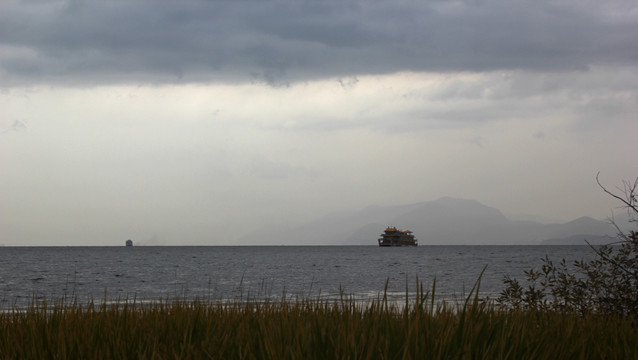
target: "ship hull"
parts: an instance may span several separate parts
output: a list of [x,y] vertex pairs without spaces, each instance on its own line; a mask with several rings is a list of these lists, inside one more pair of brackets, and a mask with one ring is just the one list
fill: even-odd
[[379,243],[379,246],[382,247],[414,247],[419,245],[415,243],[397,244],[393,244]]

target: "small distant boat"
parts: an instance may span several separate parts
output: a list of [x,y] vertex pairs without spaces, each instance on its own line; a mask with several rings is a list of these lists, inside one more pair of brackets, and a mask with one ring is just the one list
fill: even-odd
[[413,246],[418,246],[418,241],[410,230],[400,230],[395,227],[387,227],[384,232],[378,240],[379,246],[384,247],[390,247]]
[[133,245],[133,241],[129,239],[129,240],[126,241],[126,246],[128,247],[132,247]]

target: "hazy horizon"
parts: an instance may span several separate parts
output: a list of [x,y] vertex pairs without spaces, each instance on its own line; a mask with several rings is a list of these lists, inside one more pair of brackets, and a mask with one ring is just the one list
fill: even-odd
[[596,185],[596,173],[610,190],[638,176],[635,145],[638,129],[638,6],[632,1],[388,1],[185,1],[63,1],[29,2],[9,0],[0,5],[0,245],[120,245],[127,239],[175,245],[234,245],[246,234],[283,223],[299,224],[335,212],[354,211],[370,206],[409,204],[448,196],[475,200],[513,216],[517,214],[568,221],[584,216],[603,219],[622,210]]

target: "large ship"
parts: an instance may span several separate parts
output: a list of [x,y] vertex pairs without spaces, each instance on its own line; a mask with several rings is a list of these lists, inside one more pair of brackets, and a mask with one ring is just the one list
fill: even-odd
[[410,230],[400,230],[395,227],[387,227],[384,232],[378,240],[378,244],[383,247],[400,246],[418,246],[418,241]]

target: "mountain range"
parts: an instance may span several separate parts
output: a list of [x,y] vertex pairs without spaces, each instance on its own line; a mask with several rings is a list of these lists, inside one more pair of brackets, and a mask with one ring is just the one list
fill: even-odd
[[614,241],[613,236],[617,231],[609,222],[586,217],[563,223],[546,224],[532,221],[515,221],[508,218],[498,209],[484,205],[477,201],[446,197],[436,200],[406,205],[384,206],[371,206],[355,212],[334,214],[297,226],[281,226],[274,229],[260,231],[244,237],[241,242],[248,245],[376,245],[376,240],[388,225],[413,231],[420,245],[528,245],[551,244],[586,244],[585,240],[593,244],[608,243]]

